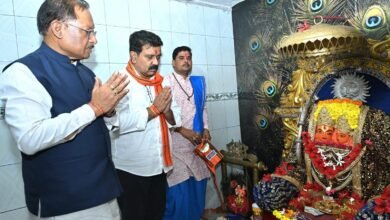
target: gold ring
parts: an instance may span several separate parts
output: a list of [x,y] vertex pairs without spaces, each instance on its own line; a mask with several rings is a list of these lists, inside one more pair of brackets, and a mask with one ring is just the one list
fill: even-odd
[[118,93],[119,92],[115,89],[113,89],[114,95],[115,97]]
[[114,91],[115,89],[116,88],[112,85],[110,85],[111,90]]

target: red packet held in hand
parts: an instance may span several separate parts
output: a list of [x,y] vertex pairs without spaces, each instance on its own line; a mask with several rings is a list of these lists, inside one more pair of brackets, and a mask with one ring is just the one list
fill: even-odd
[[195,148],[194,153],[196,154],[206,162],[206,164],[212,173],[215,174],[215,169],[219,162],[222,160],[223,156],[211,143],[206,140],[202,140],[202,143],[201,143]]

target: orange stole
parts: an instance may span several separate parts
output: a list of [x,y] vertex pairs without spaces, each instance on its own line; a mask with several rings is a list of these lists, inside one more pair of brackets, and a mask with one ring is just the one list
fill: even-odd
[[[162,137],[163,150],[164,160],[165,166],[172,166],[173,163],[172,160],[169,144],[169,132],[168,128],[164,114],[160,114],[159,117],[160,121],[160,125]],[[150,80],[150,79],[141,78],[136,72],[133,67],[129,62],[126,68],[127,70],[130,73],[136,81],[141,84],[147,86],[154,86],[155,94],[157,95],[161,92],[162,88],[162,84],[163,78],[157,71],[154,78],[155,79]]]

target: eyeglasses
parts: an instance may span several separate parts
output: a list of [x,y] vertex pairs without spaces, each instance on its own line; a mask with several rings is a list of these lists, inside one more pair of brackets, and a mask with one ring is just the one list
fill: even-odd
[[93,29],[88,30],[77,26],[69,23],[64,23],[70,26],[74,27],[85,32],[86,32],[88,38],[90,38],[91,34],[92,35],[96,37],[97,31],[96,31]]

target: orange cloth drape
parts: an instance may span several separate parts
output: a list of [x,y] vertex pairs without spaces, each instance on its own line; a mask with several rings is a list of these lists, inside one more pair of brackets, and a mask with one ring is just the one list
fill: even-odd
[[[146,86],[153,86],[155,91],[156,96],[161,92],[162,88],[162,84],[163,78],[159,73],[160,72],[156,72],[154,79],[148,79],[142,78],[138,75],[134,69],[134,68],[130,62],[129,62],[126,68],[128,72],[132,75],[135,80],[139,83]],[[172,160],[169,144],[169,132],[166,120],[164,114],[161,113],[159,116],[161,132],[162,139],[164,160],[165,166],[172,166],[173,163]]]

